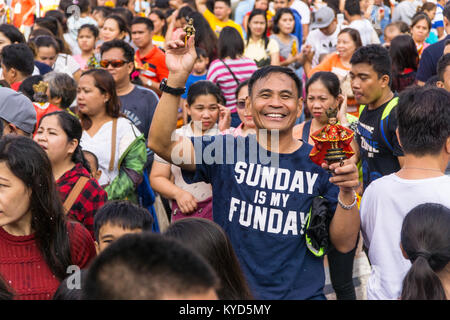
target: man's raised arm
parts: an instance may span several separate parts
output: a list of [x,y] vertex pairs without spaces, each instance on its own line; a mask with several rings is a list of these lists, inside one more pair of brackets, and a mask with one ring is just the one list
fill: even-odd
[[[172,140],[172,135],[176,129],[177,118],[180,96],[163,92],[156,109],[153,118],[149,133],[148,146],[152,150],[165,160],[171,163],[175,163],[185,170],[195,170],[195,157],[192,143],[189,138],[181,137],[175,141]],[[166,45],[166,64],[169,71],[169,75],[167,81],[167,86],[174,88],[183,88],[196,60],[196,53],[194,43],[194,36],[190,37],[185,46],[185,32],[179,29],[174,32],[174,41],[169,41]]]

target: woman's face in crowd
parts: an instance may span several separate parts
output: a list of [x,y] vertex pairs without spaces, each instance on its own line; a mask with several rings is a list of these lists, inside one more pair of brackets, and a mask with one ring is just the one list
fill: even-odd
[[436,13],[437,7],[434,8],[430,11],[425,10],[423,11],[427,14],[431,21],[433,21],[435,17]]
[[[241,121],[244,125],[245,129],[250,128],[255,128],[255,126],[250,105],[248,106],[250,107],[245,107],[246,103],[245,103],[248,96],[248,86],[243,86],[240,90],[237,97],[237,101],[238,105],[237,110],[238,115]],[[240,107],[243,103],[244,107]]]
[[31,223],[31,215],[30,206],[31,190],[24,184],[22,180],[15,176],[9,168],[6,162],[2,161],[0,164],[0,226],[3,227],[9,225],[27,223]]
[[269,5],[269,1],[267,0],[256,0],[254,6],[255,9],[268,10]]
[[339,35],[338,38],[336,49],[340,57],[345,58],[351,58],[351,57],[356,50],[356,45],[352,38],[349,34],[345,32]]
[[322,81],[318,80],[313,83],[309,86],[306,101],[308,109],[313,116],[319,123],[323,124],[327,124],[327,116],[325,112],[328,108],[338,108],[338,99],[332,96],[327,88]]
[[105,94],[100,91],[95,85],[95,80],[92,75],[88,75],[81,76],[78,84],[77,91],[77,104],[80,112],[89,116],[94,116],[106,112],[106,103],[109,97]]
[[256,15],[252,17],[251,21],[249,21],[249,27],[251,31],[252,35],[260,37],[262,36],[265,30],[266,26],[266,19],[264,16],[260,15]]
[[39,47],[37,50],[37,55],[36,60],[46,64],[52,68],[57,58],[57,53],[54,47]]
[[12,44],[9,38],[7,38],[4,34],[0,32],[0,54],[3,48],[4,47],[8,45]]
[[421,43],[425,41],[428,36],[429,32],[428,24],[426,20],[424,19],[423,19],[419,21],[411,28],[411,34],[414,41],[417,42]]
[[106,19],[101,30],[101,39],[106,42],[109,41],[116,39],[123,39],[124,37],[123,33],[120,31],[119,26],[116,20],[112,19]]
[[280,30],[283,34],[289,34],[293,32],[295,26],[295,22],[294,17],[290,14],[287,13],[283,14],[278,22],[278,26]]
[[191,105],[187,107],[187,111],[191,118],[197,130],[202,130],[202,132],[206,131],[212,128],[216,123],[219,117],[219,104],[216,97],[211,94],[206,95],[200,95],[196,97],[194,101]]
[[164,20],[160,19],[158,15],[154,13],[153,13],[149,15],[149,19],[153,22],[154,28],[154,34],[161,34],[164,24]]
[[81,29],[78,35],[77,41],[79,46],[82,51],[88,52],[94,49],[95,47],[96,38],[95,37],[91,30],[87,28],[82,28],[84,29]]
[[34,137],[34,141],[36,141],[46,152],[52,164],[56,164],[62,162],[68,157],[70,158],[74,152],[78,144],[77,140],[68,141],[67,135],[59,123],[58,116],[54,115],[43,118],[37,131]]

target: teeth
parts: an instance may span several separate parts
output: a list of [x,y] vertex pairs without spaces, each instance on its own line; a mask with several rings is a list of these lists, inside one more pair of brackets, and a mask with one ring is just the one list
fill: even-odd
[[281,114],[268,114],[265,116],[277,118],[281,118],[285,116]]

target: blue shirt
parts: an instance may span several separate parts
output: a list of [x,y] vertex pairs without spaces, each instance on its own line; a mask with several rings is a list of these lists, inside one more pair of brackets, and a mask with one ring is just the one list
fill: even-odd
[[[230,135],[192,138],[197,163],[195,172],[183,171],[183,176],[188,183],[203,181],[212,184],[213,200],[213,218],[225,231],[230,239],[255,299],[325,299],[323,292],[325,280],[323,258],[316,257],[307,248],[305,238],[306,221],[314,197],[321,195],[330,201],[333,212],[335,211],[339,188],[329,182],[330,174],[311,161],[308,155],[313,147],[305,143],[295,152],[288,154],[269,153],[257,144],[255,135],[234,138]],[[269,164],[268,159],[278,159],[279,166],[274,166],[274,160]],[[216,161],[211,161],[211,154]]]
[[188,91],[190,86],[194,83],[201,80],[207,80],[207,73],[203,74],[205,75],[196,76],[198,75],[191,74],[189,75],[185,85],[186,89],[185,93],[180,97],[187,100]]
[[417,72],[416,79],[420,81],[425,82],[432,76],[437,74],[437,63],[439,59],[443,54],[445,46],[445,41],[450,39],[450,35],[447,35],[446,38],[431,45],[424,50],[421,57],[418,70]]
[[302,45],[303,41],[303,34],[302,25],[301,16],[297,11],[297,10],[291,8],[291,10],[293,13],[294,14],[295,26],[294,32],[292,34],[296,36],[299,40],[299,45],[298,52],[302,51],[301,50]]

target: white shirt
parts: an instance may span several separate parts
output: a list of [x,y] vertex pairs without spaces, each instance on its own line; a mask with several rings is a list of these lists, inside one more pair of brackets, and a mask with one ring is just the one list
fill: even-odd
[[348,25],[349,28],[357,29],[355,30],[359,31],[363,47],[364,46],[370,44],[380,44],[380,41],[378,36],[375,30],[370,22],[366,19],[361,19],[359,20],[355,20]]
[[404,218],[409,211],[418,205],[429,202],[442,204],[450,208],[450,176],[444,176],[433,178],[414,180],[408,180],[400,178],[395,173],[380,178],[371,183],[363,195],[360,209],[362,234],[365,245],[368,249],[368,257],[372,266],[372,271],[367,284],[367,296],[369,300],[377,300],[398,299],[401,294],[403,279],[411,266],[411,262],[403,257],[400,247],[400,234]]
[[80,69],[80,67],[77,61],[70,55],[60,53],[57,58],[53,67],[53,71],[65,73],[72,77],[74,73]]
[[318,29],[313,29],[308,35],[305,44],[311,45],[313,51],[314,49],[314,54],[312,62],[312,69],[319,64],[319,59],[322,54],[328,54],[336,51],[336,48],[338,35],[341,29],[338,24],[334,33],[330,35],[326,35]]
[[294,1],[290,7],[293,9],[294,9],[300,14],[301,18],[301,24],[309,24],[310,22],[311,11],[310,10],[308,6],[303,1],[299,0],[294,0]]

